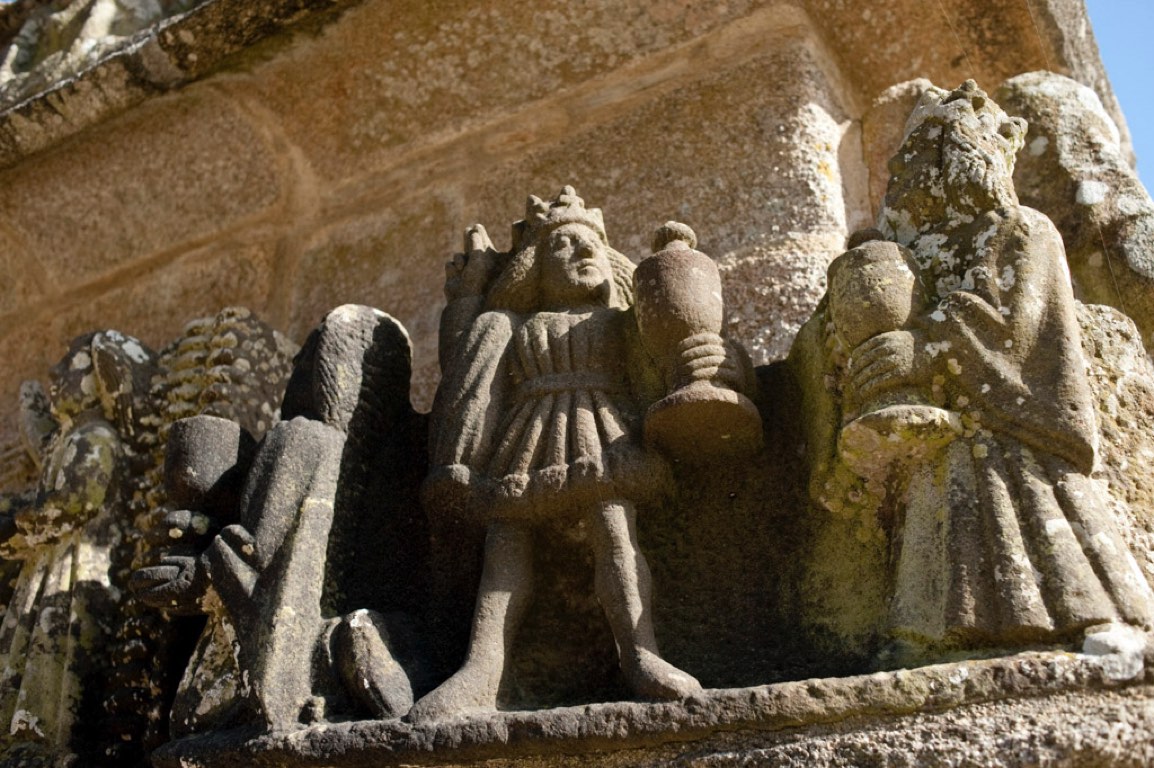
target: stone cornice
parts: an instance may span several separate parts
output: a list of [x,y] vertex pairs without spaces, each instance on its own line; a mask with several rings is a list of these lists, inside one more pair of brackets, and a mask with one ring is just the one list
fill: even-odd
[[209,0],[191,10],[163,21],[138,34],[88,68],[0,111],[0,168],[12,167],[28,156],[55,145],[158,94],[171,90],[215,72],[227,60],[263,39],[315,15],[353,4],[351,0]]

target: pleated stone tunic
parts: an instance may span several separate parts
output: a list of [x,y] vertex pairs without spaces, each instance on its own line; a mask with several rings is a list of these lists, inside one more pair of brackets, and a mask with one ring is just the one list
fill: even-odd
[[[641,430],[646,398],[638,392],[648,377],[632,311],[599,308],[578,312],[539,312],[526,316],[505,312],[488,312],[478,318],[451,370],[434,409],[434,467],[426,487],[447,483],[468,494],[484,518],[576,518],[599,501],[624,500],[640,503],[655,499],[669,483],[669,469],[662,457],[642,447]],[[451,428],[439,424],[452,418]]]

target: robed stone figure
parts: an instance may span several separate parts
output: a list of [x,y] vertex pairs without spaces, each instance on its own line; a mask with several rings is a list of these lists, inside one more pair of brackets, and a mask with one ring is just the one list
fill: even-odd
[[[810,397],[835,399],[834,417],[811,448],[817,477],[811,488],[828,502],[834,478],[848,466],[859,482],[898,501],[891,527],[892,591],[885,628],[894,645],[917,649],[1009,647],[1074,640],[1086,629],[1107,623],[1149,629],[1154,615],[1154,595],[1112,520],[1112,509],[1093,473],[1098,429],[1061,236],[1045,215],[1019,204],[1012,183],[1013,160],[1025,137],[1025,121],[1009,117],[970,81],[953,92],[930,88],[911,115],[903,144],[889,165],[892,175],[877,230],[857,234],[841,268],[853,260],[856,272],[839,275],[839,263],[831,265],[831,292],[798,344],[824,343],[834,387],[810,384]],[[895,294],[894,285],[906,286],[894,318],[909,313],[898,325],[864,332],[854,325]]]

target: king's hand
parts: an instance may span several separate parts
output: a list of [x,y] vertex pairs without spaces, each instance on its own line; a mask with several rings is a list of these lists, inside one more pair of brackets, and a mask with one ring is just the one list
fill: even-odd
[[494,247],[484,227],[478,223],[465,230],[463,253],[455,254],[452,260],[446,264],[445,296],[448,301],[484,295],[501,266],[501,255]]

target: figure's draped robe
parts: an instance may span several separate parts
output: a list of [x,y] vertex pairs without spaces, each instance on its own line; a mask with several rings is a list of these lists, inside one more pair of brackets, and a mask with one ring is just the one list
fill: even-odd
[[1097,435],[1094,406],[1082,353],[1073,297],[1060,236],[1048,219],[1029,208],[986,214],[969,231],[982,232],[969,262],[939,256],[923,266],[923,277],[942,299],[921,320],[934,353],[933,369],[951,407],[969,418],[967,435],[951,443],[936,460],[911,468],[899,536],[890,631],[921,642],[993,645],[1060,638],[1086,626],[1115,620],[1148,627],[1154,615],[1152,591],[1113,522],[1110,502],[1089,476],[1093,468]]
[[117,525],[125,510],[118,491],[124,448],[118,432],[106,421],[86,411],[67,429],[56,434],[49,446],[39,488],[36,514],[43,526],[19,554],[23,562],[0,634],[0,724],[11,736],[42,739],[51,745],[67,745],[83,689],[84,657],[88,649],[98,644],[102,622],[114,606],[113,552],[120,539]]
[[485,520],[501,518],[536,520],[587,511],[598,501],[620,499],[641,503],[653,500],[668,486],[669,467],[658,455],[641,447],[641,421],[650,379],[632,311],[603,308],[582,312],[539,312],[526,315],[494,310],[481,314],[457,342],[454,354],[445,361],[445,377],[434,405],[431,454],[433,467],[425,487],[426,500],[468,506]]

